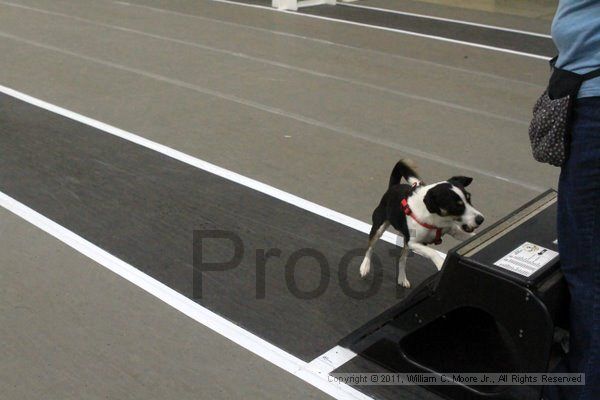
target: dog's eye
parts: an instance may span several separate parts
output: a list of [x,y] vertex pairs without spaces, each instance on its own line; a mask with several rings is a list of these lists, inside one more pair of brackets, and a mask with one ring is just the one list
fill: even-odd
[[462,205],[460,206],[464,205],[464,202],[463,201],[458,201],[458,205]]

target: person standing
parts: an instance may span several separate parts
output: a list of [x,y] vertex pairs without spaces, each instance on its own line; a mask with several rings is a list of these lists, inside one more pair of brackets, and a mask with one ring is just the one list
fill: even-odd
[[[585,373],[586,386],[549,386],[544,389],[544,400],[600,400],[600,77],[583,82],[574,105],[570,133],[570,148],[567,160],[561,169],[558,188],[558,239],[562,270],[568,285],[571,297],[570,312],[570,352],[554,372]],[[559,51],[556,67],[580,74],[584,74],[600,68],[600,0],[560,0],[552,26],[552,37]]]

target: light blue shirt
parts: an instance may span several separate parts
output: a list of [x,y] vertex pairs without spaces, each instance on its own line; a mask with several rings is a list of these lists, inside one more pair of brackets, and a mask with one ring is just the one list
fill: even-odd
[[[600,0],[560,0],[552,25],[552,38],[559,51],[559,57],[556,63],[556,67],[581,74],[600,68]],[[584,82],[577,97],[589,97],[600,96],[600,77]]]

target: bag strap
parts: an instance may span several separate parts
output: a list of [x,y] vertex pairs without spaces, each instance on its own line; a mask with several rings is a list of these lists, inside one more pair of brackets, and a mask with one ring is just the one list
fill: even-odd
[[584,81],[592,79],[598,77],[600,77],[600,67],[599,69],[589,72],[583,75],[582,76]]
[[[585,81],[598,77],[600,77],[600,68],[592,71],[582,75],[580,75],[582,79],[582,82]],[[549,63],[551,68],[555,68],[555,65],[559,56],[557,55],[548,61],[550,62]]]

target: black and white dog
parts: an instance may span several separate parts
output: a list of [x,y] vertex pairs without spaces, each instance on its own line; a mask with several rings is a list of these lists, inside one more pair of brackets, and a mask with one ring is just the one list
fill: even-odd
[[[472,178],[461,176],[455,176],[444,182],[425,185],[419,178],[410,160],[400,160],[395,166],[390,177],[388,189],[372,215],[373,224],[369,236],[368,250],[360,267],[360,273],[363,278],[370,272],[373,246],[391,224],[404,238],[404,244],[399,261],[398,270],[398,284],[407,288],[411,286],[406,276],[406,265],[409,249],[432,260],[440,271],[445,260],[441,254],[426,245],[441,243],[441,237],[447,233],[459,240],[463,240],[473,235],[473,231],[483,223],[484,219],[483,215],[471,205],[471,194],[464,189],[472,182]],[[409,184],[400,184],[401,178],[405,179]]]

